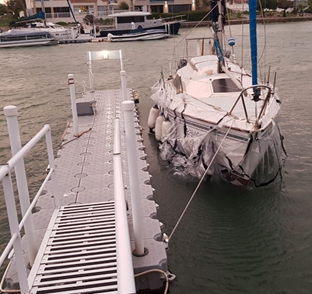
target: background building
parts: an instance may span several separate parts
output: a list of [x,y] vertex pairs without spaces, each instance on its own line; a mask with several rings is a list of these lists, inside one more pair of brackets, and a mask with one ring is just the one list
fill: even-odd
[[[137,10],[161,13],[166,12],[172,13],[189,11],[193,9],[194,11],[194,0],[116,0],[110,0],[109,2],[102,0],[69,0],[73,12],[78,22],[82,22],[84,17],[89,14],[90,14],[97,18],[103,18],[119,9],[120,2],[126,2],[132,10]],[[46,13],[46,18],[54,22],[74,22],[73,18],[70,12],[69,6],[66,0],[46,0],[42,1],[38,0],[26,0],[26,5],[28,14],[31,15],[35,14],[43,10],[43,5]]]

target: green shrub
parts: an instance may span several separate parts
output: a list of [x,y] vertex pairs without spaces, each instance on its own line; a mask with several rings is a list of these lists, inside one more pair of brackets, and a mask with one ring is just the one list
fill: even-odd
[[17,17],[13,15],[5,15],[1,17],[0,18],[0,27],[8,27],[10,26],[10,22],[17,20]]
[[129,8],[128,4],[125,2],[121,2],[119,5],[119,9],[124,10],[128,10]]
[[57,22],[56,24],[63,26],[67,26],[69,24],[65,22]]
[[[162,14],[156,13],[151,13],[153,14],[147,17],[150,19],[156,18],[155,19],[161,18],[178,17],[179,15],[179,20],[181,15],[185,16],[182,18],[187,21],[199,21],[203,19],[208,13],[210,11],[186,11],[188,12],[170,13],[160,13]],[[210,20],[211,20],[210,16],[209,16],[204,19],[205,21]]]

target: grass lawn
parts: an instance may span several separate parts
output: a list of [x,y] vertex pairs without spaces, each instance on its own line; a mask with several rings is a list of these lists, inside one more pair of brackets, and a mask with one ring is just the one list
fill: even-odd
[[12,15],[2,15],[4,16],[0,16],[0,28],[9,27],[9,23],[12,21],[17,20],[15,19],[17,18]]

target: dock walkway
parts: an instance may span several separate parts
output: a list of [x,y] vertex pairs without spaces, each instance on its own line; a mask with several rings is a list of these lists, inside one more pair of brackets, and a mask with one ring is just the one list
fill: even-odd
[[[135,240],[133,224],[132,198],[130,187],[125,129],[122,108],[122,91],[118,89],[98,91],[84,94],[82,98],[77,99],[77,104],[89,104],[93,111],[92,115],[78,116],[79,137],[74,136],[74,129],[71,125],[67,127],[62,146],[58,152],[55,161],[55,170],[57,178],[60,207],[55,210],[55,191],[51,179],[46,183],[36,205],[36,211],[33,215],[33,220],[37,244],[41,244],[37,256],[28,276],[28,281],[31,293],[104,293],[118,293],[115,215],[114,200],[114,170],[113,166],[114,126],[115,117],[120,119],[120,136],[123,179],[131,246],[131,251],[135,253]],[[159,222],[157,218],[156,204],[153,200],[153,190],[150,184],[150,176],[147,170],[148,166],[136,110],[134,110],[138,173],[140,184],[141,223],[145,255],[141,256],[132,255],[134,275],[140,275],[135,281],[136,291],[144,289],[153,290],[163,287],[166,276],[162,273],[167,273],[167,257]],[[6,283],[11,289],[17,287],[16,262],[13,257],[13,263],[8,271]],[[24,258],[27,259],[27,245],[24,237],[21,243],[25,254]],[[127,100],[133,99],[131,89],[126,89]]]

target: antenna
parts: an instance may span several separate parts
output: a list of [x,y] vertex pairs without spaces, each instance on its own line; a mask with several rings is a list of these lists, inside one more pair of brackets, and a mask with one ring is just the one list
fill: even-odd
[[277,75],[275,71],[274,77],[273,88],[273,92],[275,92],[276,79],[276,75]]
[[270,75],[270,67],[269,65],[268,74],[267,81],[267,85],[269,85]]

